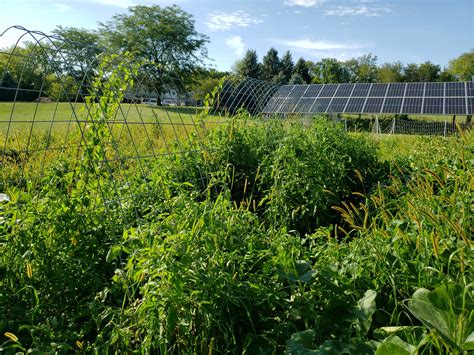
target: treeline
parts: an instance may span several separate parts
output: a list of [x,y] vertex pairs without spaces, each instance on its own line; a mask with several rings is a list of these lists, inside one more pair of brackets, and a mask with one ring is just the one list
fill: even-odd
[[365,55],[345,61],[340,61],[333,58],[325,58],[317,62],[313,62],[299,57],[295,64],[291,53],[287,50],[280,59],[277,49],[271,48],[263,57],[260,63],[256,50],[248,50],[242,59],[235,64],[234,71],[240,75],[268,81],[278,84],[342,83],[365,82],[415,82],[458,81],[470,81],[474,75],[474,49],[469,51],[450,61],[447,67],[442,67],[429,61],[419,64],[414,63],[406,64],[399,62],[378,64],[378,57],[371,54]]

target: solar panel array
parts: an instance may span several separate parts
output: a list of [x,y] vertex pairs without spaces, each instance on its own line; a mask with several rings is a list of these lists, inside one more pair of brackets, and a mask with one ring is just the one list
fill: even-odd
[[284,85],[272,96],[262,113],[273,114],[288,114],[295,113],[299,114],[322,113],[343,113],[400,114],[453,115],[474,115],[474,82],[439,82],[417,83],[360,83],[330,84],[296,85]]

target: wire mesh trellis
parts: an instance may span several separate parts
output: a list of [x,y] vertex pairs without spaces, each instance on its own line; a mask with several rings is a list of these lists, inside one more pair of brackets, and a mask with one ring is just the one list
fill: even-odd
[[[278,86],[258,80],[230,76],[224,79],[204,107],[198,103],[204,94],[190,91],[172,71],[160,76],[153,71],[153,63],[145,63],[125,53],[98,52],[58,37],[14,26],[4,31],[0,37],[10,36],[18,39],[12,46],[6,47],[0,43],[0,124],[0,162],[1,170],[0,193],[10,185],[22,188],[40,186],[50,169],[58,169],[58,161],[63,162],[62,173],[71,173],[94,143],[102,148],[88,163],[92,171],[106,173],[108,194],[100,182],[96,186],[96,203],[104,203],[107,208],[117,208],[127,199],[137,197],[131,187],[138,177],[144,183],[161,157],[173,159],[213,149],[205,145],[203,138],[211,128],[228,122],[228,117],[242,108],[252,114],[259,114]],[[88,141],[88,132],[96,130],[99,124],[104,132],[99,142]],[[198,179],[205,179],[204,172],[200,172]]]

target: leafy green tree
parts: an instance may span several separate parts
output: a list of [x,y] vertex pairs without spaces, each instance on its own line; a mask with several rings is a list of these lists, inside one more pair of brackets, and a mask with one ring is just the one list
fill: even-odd
[[438,81],[440,76],[441,68],[439,65],[435,65],[429,61],[425,61],[427,62],[420,64],[418,68],[420,81],[425,82],[429,82]]
[[298,85],[305,84],[304,80],[303,79],[299,74],[295,72],[291,77],[289,81],[289,84],[294,85]]
[[456,79],[455,77],[449,69],[445,68],[440,72],[439,79],[439,81],[442,82],[448,82],[455,81]]
[[377,56],[373,56],[372,54],[368,54],[357,58],[353,58],[347,61],[343,65],[346,67],[350,74],[350,82],[366,82],[371,83],[376,81],[378,72],[377,61]]
[[315,63],[313,71],[314,76],[313,83],[342,83],[349,82],[351,77],[348,69],[344,65],[344,64],[333,58],[326,58],[316,63]]
[[302,58],[300,58],[297,62],[295,66],[293,71],[293,75],[297,74],[301,79],[303,82],[308,84],[311,83],[312,77],[311,79],[310,69],[308,63]]
[[263,58],[262,65],[262,79],[269,81],[273,81],[276,76],[277,76],[281,69],[281,64],[280,60],[278,56],[278,52],[275,48],[271,48]]
[[474,49],[467,52],[462,54],[457,58],[453,59],[449,62],[448,69],[451,73],[457,80],[464,81],[469,81],[473,80],[474,72]]
[[280,72],[282,75],[284,79],[284,83],[288,83],[292,75],[294,69],[294,65],[293,60],[291,53],[288,51],[282,56],[281,61],[281,67]]
[[235,68],[235,72],[239,75],[245,77],[249,77],[259,79],[260,77],[260,71],[257,54],[255,50],[248,50],[244,56],[243,59],[236,63]]
[[403,82],[404,79],[403,74],[403,65],[400,61],[392,63],[384,63],[382,66],[378,67],[378,71],[377,75],[378,81],[383,83],[398,82]]
[[410,63],[405,66],[403,73],[403,77],[405,82],[417,82],[421,81],[420,73],[418,64],[414,63]]
[[129,7],[129,13],[114,15],[110,21],[99,24],[99,31],[108,47],[114,50],[125,50],[134,54],[137,61],[144,61],[143,69],[155,79],[153,84],[158,95],[167,90],[166,83],[171,83],[174,90],[184,92],[186,87],[194,78],[193,74],[207,56],[207,51],[205,46],[208,41],[208,37],[197,32],[194,26],[195,22],[192,16],[175,5],[170,7],[150,6],[140,6]]

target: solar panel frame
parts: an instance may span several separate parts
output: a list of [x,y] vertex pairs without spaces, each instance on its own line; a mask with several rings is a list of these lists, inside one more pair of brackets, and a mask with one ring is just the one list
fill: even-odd
[[458,115],[465,115],[466,113],[466,102],[465,98],[457,97],[446,97],[445,102],[445,114]]
[[423,95],[424,87],[424,83],[407,83],[407,89],[406,87],[405,97],[422,97]]
[[326,112],[331,113],[339,113],[343,112],[346,105],[349,99],[348,97],[333,97],[333,98],[326,111]]
[[306,91],[302,96],[303,97],[317,98],[319,95],[319,94],[324,86],[323,84],[312,84],[314,85],[310,85],[308,89]]
[[469,97],[474,97],[474,81],[470,81],[472,82],[466,82],[466,95]]
[[421,114],[422,110],[422,106],[423,100],[422,102],[422,97],[406,97],[403,104],[402,111],[400,111],[404,114]]
[[351,97],[362,97],[366,98],[369,92],[370,88],[372,84],[366,83],[356,83],[353,91],[351,95]]
[[313,104],[310,110],[311,113],[325,113],[331,101],[331,98],[319,98],[315,99]]
[[474,97],[467,97],[467,114],[472,115],[474,115]]
[[349,98],[355,86],[355,84],[351,83],[347,83],[345,84],[340,84],[334,96],[335,97],[345,97]]
[[318,97],[323,98],[333,98],[336,91],[338,88],[338,84],[326,84],[322,89]]
[[386,97],[403,97],[405,93],[406,87],[406,83],[390,83],[387,92]]
[[447,82],[445,87],[446,87],[445,97],[462,97],[466,96],[466,91],[465,84],[462,82]]
[[[344,113],[362,113],[362,110],[365,104],[366,98],[362,97],[353,97],[349,98],[348,102],[344,110]],[[359,108],[360,106],[360,109],[356,109]]]
[[403,97],[386,97],[382,110],[382,113],[386,113],[399,114],[401,111],[402,106],[403,102]]
[[375,83],[371,85],[368,95],[369,98],[378,97],[385,97],[387,92],[388,88],[389,85],[384,83]]
[[444,97],[426,97],[423,104],[423,110],[422,110],[424,114],[443,114],[444,110]]
[[380,113],[382,109],[384,98],[380,97],[368,97],[365,104],[363,109],[363,113]]

